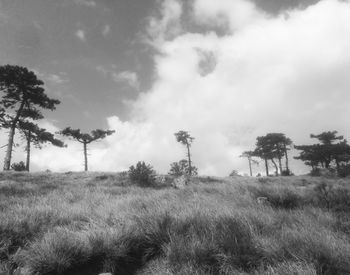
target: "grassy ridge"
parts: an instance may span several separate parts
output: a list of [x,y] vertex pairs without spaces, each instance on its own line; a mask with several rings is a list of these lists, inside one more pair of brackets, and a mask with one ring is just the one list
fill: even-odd
[[[350,274],[350,181],[302,177],[257,179],[240,177],[228,179],[197,178],[184,190],[177,190],[170,187],[142,188],[132,185],[122,174],[82,173],[52,174],[1,173],[0,178],[0,274],[10,274],[19,268],[29,274],[98,274],[106,271],[115,274],[287,274]],[[262,204],[256,200],[260,197],[266,197],[267,201]]]

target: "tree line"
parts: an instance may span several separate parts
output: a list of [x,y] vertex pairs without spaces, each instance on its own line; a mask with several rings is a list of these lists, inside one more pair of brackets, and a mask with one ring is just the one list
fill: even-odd
[[[80,130],[69,127],[55,133],[51,133],[37,124],[44,116],[42,110],[55,110],[60,101],[47,96],[43,87],[44,83],[31,71],[24,67],[12,65],[0,66],[0,90],[3,94],[0,103],[0,127],[9,130],[5,156],[3,170],[10,170],[16,130],[18,130],[22,138],[25,142],[26,162],[23,166],[26,171],[30,171],[30,162],[31,146],[41,148],[43,144],[48,143],[60,147],[66,147],[63,141],[57,138],[56,134],[75,140],[83,145],[84,163],[84,170],[88,171],[88,159],[87,155],[88,145],[95,141],[106,138],[116,132],[112,130],[106,130],[96,129],[87,134]],[[267,176],[270,175],[270,164],[274,167],[274,175],[292,175],[289,166],[289,152],[293,147],[302,152],[294,159],[299,159],[312,168],[312,172],[322,168],[335,171],[340,175],[350,174],[350,147],[343,135],[339,137],[337,131],[328,131],[317,135],[311,134],[310,137],[319,141],[312,145],[293,145],[292,140],[282,133],[269,133],[264,136],[257,137],[256,145],[254,150],[243,152],[241,156],[248,159],[250,176],[253,175],[252,166],[258,163],[257,158],[263,160]],[[178,131],[175,135],[176,140],[185,146],[187,159],[172,163],[169,174],[177,176],[182,175],[197,175],[198,170],[193,164],[190,149],[194,138],[186,131]]]
[[257,137],[256,146],[254,150],[243,152],[241,156],[248,159],[250,174],[252,177],[252,166],[257,163],[256,158],[263,160],[265,165],[266,176],[270,176],[269,168],[269,164],[272,164],[275,169],[274,175],[281,175],[285,176],[292,175],[289,166],[289,159],[288,152],[293,148],[299,151],[299,155],[293,158],[304,162],[304,164],[311,167],[311,173],[317,174],[322,168],[326,169],[330,172],[336,173],[340,176],[345,176],[350,175],[350,146],[345,138],[339,135],[337,131],[325,131],[319,134],[310,134],[310,138],[315,139],[319,142],[309,145],[294,145],[291,139],[282,133],[269,133],[264,136]]

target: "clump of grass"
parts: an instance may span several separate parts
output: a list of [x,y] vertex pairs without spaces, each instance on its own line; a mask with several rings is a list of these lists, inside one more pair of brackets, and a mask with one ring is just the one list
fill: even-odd
[[284,187],[277,187],[259,186],[261,187],[250,186],[249,189],[255,198],[261,197],[265,197],[270,205],[275,208],[288,209],[295,209],[304,205],[305,201],[303,197],[295,192],[294,192],[288,188]]
[[95,231],[76,232],[62,228],[54,231],[45,235],[41,241],[34,242],[29,249],[22,254],[22,265],[28,266],[33,274],[97,274],[100,272],[111,272],[114,274],[133,274],[139,268],[154,257],[161,255],[163,244],[169,242],[169,237],[168,233],[172,220],[169,216],[166,215],[152,220],[145,219],[137,220],[135,225],[123,232],[119,232],[115,230],[111,229],[103,231],[99,230]]
[[201,215],[197,215],[178,222],[174,227],[171,237],[171,241],[167,249],[167,255],[169,263],[175,271],[180,269],[184,266],[192,265],[196,269],[203,270],[211,274],[223,274],[228,270],[242,270],[247,272],[254,269],[262,263],[263,259],[263,254],[261,249],[257,247],[249,227],[244,221],[230,217],[222,217],[215,219]]
[[259,274],[268,275],[282,275],[280,274],[287,275],[316,275],[318,274],[313,264],[312,263],[298,262],[292,262],[286,261],[288,262],[283,262],[278,264],[275,266],[269,266],[266,271],[264,271],[260,273],[256,273],[256,275],[261,275]]
[[277,253],[287,259],[295,260],[304,259],[304,261],[308,262],[314,265],[317,274],[350,274],[350,248],[346,242],[333,234],[333,233],[323,229],[311,228],[301,228],[300,227],[293,229],[287,229],[283,232],[279,241],[281,245],[281,250]]

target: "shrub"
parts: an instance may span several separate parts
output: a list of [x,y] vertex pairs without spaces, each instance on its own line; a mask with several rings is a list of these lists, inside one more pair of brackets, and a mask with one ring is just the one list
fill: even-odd
[[146,165],[145,162],[141,162],[139,161],[136,165],[136,167],[132,166],[130,168],[128,172],[129,177],[132,182],[144,187],[153,185],[155,183],[156,179],[156,174],[151,165]]
[[317,177],[323,176],[324,177],[334,177],[336,174],[334,169],[330,168],[329,169],[323,168],[315,168],[310,171],[310,176]]
[[264,184],[269,182],[270,181],[269,178],[265,177],[259,177],[258,180],[258,182]]
[[293,172],[292,172],[289,170],[282,170],[281,175],[284,176],[293,176],[294,175]]
[[[169,172],[167,173],[172,176],[179,177],[185,175],[189,175],[189,165],[187,160],[183,159],[178,162],[174,162],[170,165],[171,167]],[[191,172],[192,176],[194,176],[198,175],[198,168],[192,165],[191,168]]]
[[316,203],[318,206],[327,208],[329,210],[338,211],[336,212],[343,211],[350,211],[350,190],[343,187],[334,188],[333,185],[323,182],[319,184],[314,188]]
[[253,187],[249,188],[250,192],[254,195],[255,198],[261,197],[265,197],[272,207],[276,208],[289,209],[294,209],[303,205],[304,204],[304,200],[301,196],[287,188],[283,188],[267,187],[263,186],[259,188]]
[[233,177],[240,176],[238,172],[235,170],[234,170],[228,175],[231,177]]
[[25,165],[23,161],[18,162],[20,163],[13,163],[11,166],[11,168],[15,171],[19,172],[24,171],[26,171],[26,169]]
[[346,164],[348,165],[343,165],[338,168],[337,172],[339,177],[345,177],[350,176],[350,164]]

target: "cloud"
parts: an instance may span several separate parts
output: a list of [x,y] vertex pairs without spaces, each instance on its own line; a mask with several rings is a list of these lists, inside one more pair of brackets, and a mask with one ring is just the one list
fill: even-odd
[[122,71],[124,72],[116,73],[112,73],[112,77],[115,82],[124,82],[128,84],[129,86],[134,88],[138,90],[139,88],[139,82],[137,74],[135,72],[127,71]]
[[[100,143],[91,146],[90,166],[92,170],[124,170],[141,159],[148,162],[161,172],[167,172],[170,163],[185,158],[185,148],[175,140],[174,133],[180,130],[188,130],[195,138],[192,148],[193,160],[200,174],[227,175],[234,169],[244,172],[248,171],[246,160],[239,158],[242,151],[253,149],[256,137],[271,132],[283,132],[297,144],[310,143],[309,133],[319,133],[325,130],[337,130],[346,137],[350,137],[348,125],[350,94],[350,79],[348,75],[350,68],[350,4],[344,1],[324,0],[303,10],[291,10],[285,15],[268,17],[249,2],[216,1],[214,6],[207,0],[196,0],[193,4],[193,17],[206,31],[196,33],[185,30],[181,21],[182,7],[177,1],[163,1],[160,7],[161,14],[150,20],[167,27],[170,20],[174,26],[181,26],[181,31],[169,32],[169,27],[156,28],[153,38],[157,49],[154,59],[154,83],[149,91],[141,93],[136,101],[129,103],[131,120],[122,121],[116,116],[108,117],[108,126],[117,132]],[[52,154],[48,149],[38,152],[33,161],[39,167],[50,166],[50,170],[63,170],[82,169],[81,148],[73,146]],[[213,31],[224,17],[226,35],[220,36]],[[292,170],[298,174],[306,171],[299,161],[291,160]],[[205,23],[200,21],[201,16],[208,19]],[[255,172],[264,170],[262,164]]]
[[111,32],[111,28],[110,25],[105,25],[102,31],[103,36],[106,37],[107,37],[110,32]]
[[86,34],[84,30],[78,29],[80,30],[77,30],[75,34],[77,38],[84,42],[86,42]]
[[60,74],[48,74],[46,77],[47,80],[52,84],[57,84],[55,85],[63,84],[68,82],[70,81],[66,78],[67,77]]
[[96,5],[97,5],[95,1],[89,0],[74,0],[74,3],[78,5],[83,5],[89,7],[96,7]]
[[233,1],[229,0],[220,0],[219,3],[215,2],[211,0],[195,0],[193,7],[194,14],[194,18],[199,24],[204,25],[212,25],[216,26],[223,27],[229,26],[231,30],[239,29],[243,27],[248,24],[256,24],[264,18],[264,14],[260,11],[257,10],[252,2],[244,0],[237,0]]
[[105,66],[100,65],[96,67],[96,70],[101,73],[106,77],[108,77],[112,80],[117,83],[125,83],[129,85],[129,86],[138,90],[140,85],[137,73],[136,72],[126,71],[118,72],[117,69],[117,65]]
[[175,0],[165,0],[160,2],[159,0],[158,15],[149,18],[148,23],[146,30],[146,35],[145,42],[146,42],[154,46],[156,46],[164,42],[164,40],[174,37],[182,32],[181,20],[180,20],[183,13],[183,6],[181,1]]

